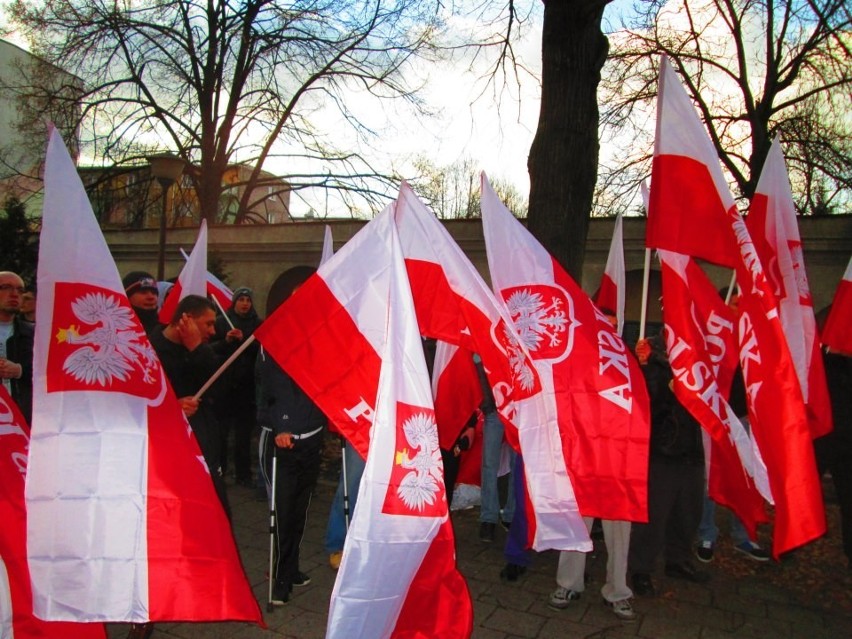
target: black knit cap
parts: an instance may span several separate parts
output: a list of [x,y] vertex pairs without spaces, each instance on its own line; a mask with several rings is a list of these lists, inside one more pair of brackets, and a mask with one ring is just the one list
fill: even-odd
[[153,276],[150,273],[142,271],[134,271],[125,275],[122,281],[125,291],[128,296],[138,291],[145,290],[153,290],[155,293],[158,292],[157,283]]

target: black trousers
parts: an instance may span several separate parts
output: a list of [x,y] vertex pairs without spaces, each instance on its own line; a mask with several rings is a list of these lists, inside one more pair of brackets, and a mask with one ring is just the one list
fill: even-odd
[[309,505],[319,475],[323,440],[322,432],[304,440],[297,440],[293,449],[275,449],[277,460],[275,488],[275,549],[274,576],[277,588],[290,587],[299,570],[299,550],[304,533]]
[[663,551],[666,563],[684,563],[691,557],[692,545],[702,516],[704,479],[704,466],[700,464],[691,465],[662,463],[652,460],[650,464],[648,484],[648,524],[632,524],[628,564],[632,573],[652,573],[658,556]]

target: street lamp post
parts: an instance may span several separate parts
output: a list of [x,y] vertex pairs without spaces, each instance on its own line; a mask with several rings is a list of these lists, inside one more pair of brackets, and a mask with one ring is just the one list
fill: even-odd
[[159,228],[157,277],[158,281],[163,281],[165,276],[165,244],[166,234],[167,200],[168,189],[182,174],[184,167],[184,160],[170,153],[163,153],[150,156],[147,158],[150,164],[151,174],[160,184],[162,193],[162,208]]

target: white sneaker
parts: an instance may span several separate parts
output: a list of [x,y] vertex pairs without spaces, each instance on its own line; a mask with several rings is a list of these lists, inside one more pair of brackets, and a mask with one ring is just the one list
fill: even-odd
[[549,597],[548,606],[554,609],[564,609],[568,607],[571,601],[575,601],[581,599],[581,593],[576,591],[570,590],[559,586]]
[[611,602],[604,599],[604,604],[611,608],[614,614],[621,619],[626,620],[635,620],[636,614],[632,607],[631,603],[629,599],[622,600]]

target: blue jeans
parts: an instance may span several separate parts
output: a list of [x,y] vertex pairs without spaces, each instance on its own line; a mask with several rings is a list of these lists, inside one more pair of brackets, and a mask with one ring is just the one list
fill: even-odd
[[[719,529],[715,521],[715,515],[716,503],[707,495],[705,490],[702,516],[698,531],[698,536],[699,542],[708,542],[715,546],[719,533]],[[730,520],[731,524],[730,529],[731,537],[735,546],[737,546],[749,541],[748,534],[741,520],[732,512],[730,512]]]
[[[327,553],[339,552],[343,549],[347,528],[344,512],[344,479],[342,471],[341,473],[337,489],[333,499],[328,519],[325,542],[325,548]],[[346,465],[346,482],[349,506],[349,518],[350,522],[354,512],[361,479],[365,466],[365,462],[351,445],[347,443],[342,447]]]
[[[498,486],[498,476],[503,440],[503,425],[496,411],[485,414],[483,429],[482,460],[481,471],[481,499],[480,522],[497,523],[501,517]],[[511,522],[513,517],[515,504],[513,483],[510,478],[507,499],[502,512],[502,521]],[[514,451],[510,460],[514,462]]]

